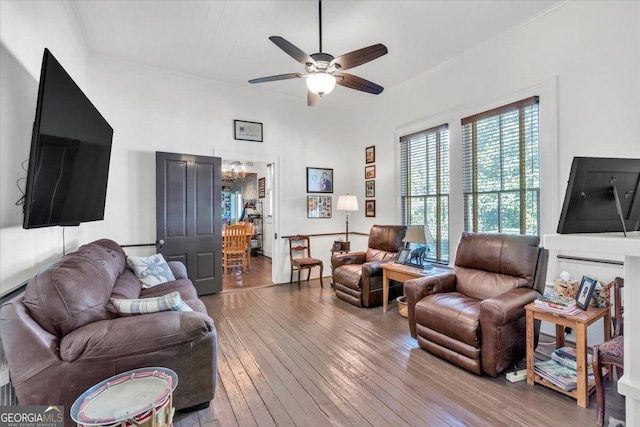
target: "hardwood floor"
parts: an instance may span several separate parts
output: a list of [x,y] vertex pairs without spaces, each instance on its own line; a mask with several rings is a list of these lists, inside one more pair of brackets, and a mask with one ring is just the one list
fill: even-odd
[[222,286],[223,292],[240,290],[258,287],[263,287],[272,285],[272,259],[261,255],[251,257],[251,268],[247,271],[242,272],[241,268],[233,268],[228,274],[223,274],[222,281]]
[[[481,377],[467,372],[422,350],[409,335],[407,320],[398,314],[394,303],[388,313],[383,313],[380,307],[371,309],[358,308],[337,299],[329,286],[320,289],[319,281],[313,280],[298,290],[296,284],[287,284],[239,292],[223,293],[202,298],[215,321],[218,335],[218,379],[215,397],[209,409],[175,415],[176,427],[207,426],[303,426],[317,425],[390,426],[595,426],[595,395],[588,409],[579,408],[574,400],[540,385],[532,386],[525,382],[509,383],[502,375],[497,378]],[[624,398],[616,393],[614,384],[608,383],[606,420],[610,415],[624,420]]]

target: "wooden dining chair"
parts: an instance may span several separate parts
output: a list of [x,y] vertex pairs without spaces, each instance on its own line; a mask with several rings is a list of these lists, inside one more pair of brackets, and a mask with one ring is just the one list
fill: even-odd
[[223,233],[222,261],[223,267],[223,273],[226,274],[229,268],[240,266],[244,272],[247,268],[246,231],[245,233],[246,227],[242,224],[226,226]]
[[622,289],[624,285],[624,280],[617,276],[613,285],[614,307],[614,332],[611,338],[602,344],[593,347],[592,354],[592,363],[595,380],[597,406],[596,423],[601,426],[604,422],[605,402],[605,398],[604,379],[601,371],[606,364],[609,368],[609,378],[612,378],[612,367],[624,369],[623,303],[622,302]]
[[302,270],[306,269],[308,273],[307,277],[307,281],[309,281],[311,269],[315,267],[320,267],[320,272],[319,276],[321,287],[323,287],[322,275],[323,273],[323,261],[319,259],[313,258],[311,256],[310,241],[309,236],[303,235],[289,236],[289,243],[291,266],[290,283],[292,283],[293,273],[295,269],[298,273],[298,289],[300,289],[300,277],[302,273]]

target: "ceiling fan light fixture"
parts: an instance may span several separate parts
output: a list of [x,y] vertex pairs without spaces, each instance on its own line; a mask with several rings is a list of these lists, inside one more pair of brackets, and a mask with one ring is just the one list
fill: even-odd
[[331,92],[334,88],[336,84],[336,78],[332,75],[325,72],[317,72],[312,74],[307,77],[306,82],[308,88],[311,92],[320,96],[326,95]]

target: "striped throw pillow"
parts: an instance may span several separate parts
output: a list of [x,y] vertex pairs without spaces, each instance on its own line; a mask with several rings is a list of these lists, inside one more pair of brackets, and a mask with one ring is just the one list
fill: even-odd
[[165,295],[153,298],[135,299],[117,299],[113,298],[109,300],[118,314],[143,314],[164,311],[194,311],[182,299],[179,292],[175,291]]

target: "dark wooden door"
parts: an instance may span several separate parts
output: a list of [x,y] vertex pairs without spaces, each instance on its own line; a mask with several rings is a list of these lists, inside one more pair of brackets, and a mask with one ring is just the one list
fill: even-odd
[[221,249],[221,158],[161,152],[156,152],[156,191],[157,251],[163,254],[165,259],[181,261],[186,265],[189,277],[194,284],[199,296],[220,292],[222,288]]

